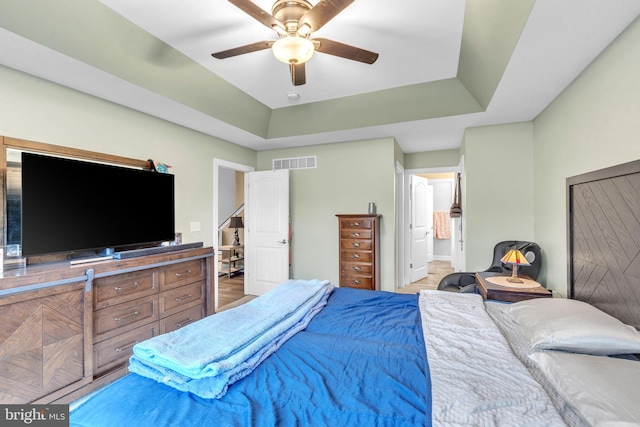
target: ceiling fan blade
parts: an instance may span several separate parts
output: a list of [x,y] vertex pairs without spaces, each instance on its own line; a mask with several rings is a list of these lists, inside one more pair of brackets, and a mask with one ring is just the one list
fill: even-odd
[[268,41],[262,41],[238,47],[218,52],[212,54],[212,56],[218,59],[223,59],[267,49],[271,48],[274,42],[270,40]]
[[316,38],[312,40],[315,46],[315,50],[319,52],[369,64],[373,64],[377,59],[379,55],[376,53],[328,39],[320,38]]
[[317,31],[353,2],[355,0],[321,0],[304,15],[299,19],[298,24],[299,28],[306,24],[311,28],[311,32]]
[[290,70],[292,81],[292,83],[296,86],[304,85],[306,82],[306,74],[305,63],[300,64],[290,64]]
[[286,35],[286,27],[269,13],[258,6],[250,0],[227,0],[231,3],[264,25],[281,33],[282,30]]

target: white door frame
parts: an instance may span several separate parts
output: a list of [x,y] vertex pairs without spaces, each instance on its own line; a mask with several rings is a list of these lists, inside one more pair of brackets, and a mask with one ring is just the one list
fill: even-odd
[[[213,273],[214,277],[214,297],[215,305],[214,310],[218,310],[218,265],[217,258],[219,242],[218,241],[218,231],[219,221],[218,214],[219,192],[218,186],[219,180],[219,169],[221,167],[246,173],[254,171],[254,167],[242,164],[231,162],[216,158],[213,158],[213,228],[214,232],[213,241],[214,255],[215,253]],[[247,193],[245,190],[244,199],[245,209],[248,204]]]
[[[461,199],[462,211],[463,212],[461,217],[452,219],[452,222],[455,233],[455,240],[452,246],[452,263],[456,272],[465,271],[465,258],[464,245],[466,225],[465,206],[466,189],[464,167],[464,156],[461,156],[456,172],[461,174],[461,189],[462,195]],[[457,184],[457,175],[454,173],[454,188]]]
[[396,272],[396,290],[407,285],[405,281],[406,274],[404,269],[405,251],[405,235],[404,231],[405,227],[405,220],[404,216],[405,212],[405,178],[406,176],[404,167],[398,162],[396,162],[396,230],[395,234],[396,238],[396,260],[395,264]]
[[[402,185],[402,199],[398,197],[396,209],[397,226],[396,231],[397,239],[398,248],[397,287],[400,288],[409,284],[410,278],[410,249],[407,247],[410,243],[410,233],[409,226],[410,222],[406,215],[410,215],[409,196],[409,180],[407,176],[417,174],[444,173],[456,173],[460,170],[457,164],[456,166],[427,168],[408,169],[404,169],[404,175],[402,179],[403,183],[398,183],[397,189]],[[396,167],[396,175],[400,169]]]

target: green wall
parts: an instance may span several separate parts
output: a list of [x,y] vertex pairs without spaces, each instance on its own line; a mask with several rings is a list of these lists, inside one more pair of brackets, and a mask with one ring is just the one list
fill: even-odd
[[[0,135],[146,160],[150,158],[172,165],[170,172],[176,175],[176,231],[182,232],[184,243],[201,241],[212,246],[215,233],[213,225],[213,158],[219,158],[233,162],[255,166],[256,152],[123,107],[5,67],[0,66],[0,93],[3,101],[0,105]],[[190,232],[190,222],[201,222],[201,232]],[[150,210],[163,208],[162,201],[150,201]]]
[[411,153],[404,154],[404,165],[405,169],[435,168],[438,167],[457,167],[460,161],[460,149],[451,149],[449,150],[445,150]]
[[636,19],[551,105],[534,120],[534,141],[535,237],[546,253],[544,274],[549,287],[565,296],[567,287],[566,196],[566,178],[591,171],[639,159],[640,155],[640,20]]
[[[464,156],[463,191],[464,206],[463,221],[465,240],[465,271],[483,270],[490,264],[493,245],[498,241],[512,239],[536,241],[542,247],[543,263],[539,281],[562,296],[567,295],[566,178],[587,172],[635,160],[640,159],[640,78],[640,20],[637,19],[562,93],[532,122],[471,128],[465,131],[460,152]],[[420,153],[412,158],[429,153]]]
[[[375,201],[382,216],[382,281],[384,290],[395,290],[395,162],[400,161],[408,169],[457,165],[460,155],[464,156],[463,193],[465,211],[463,215],[467,271],[483,269],[489,265],[493,246],[497,241],[509,239],[531,239],[542,245],[544,262],[540,280],[549,288],[566,296],[566,217],[565,182],[568,177],[640,158],[640,21],[636,20],[543,112],[531,122],[466,129],[461,149],[400,155],[397,143],[391,138],[320,145],[256,152],[46,81],[0,66],[0,93],[4,102],[0,107],[0,135],[96,151],[141,159],[153,158],[171,164],[176,178],[176,229],[183,232],[185,242],[202,241],[211,245],[215,234],[212,222],[213,158],[254,166],[259,170],[270,169],[272,158],[317,155],[318,169],[291,171],[291,214],[294,230],[292,249],[295,277],[326,278],[338,283],[337,234],[337,213],[365,213],[369,202]],[[189,222],[201,222],[201,232],[189,232]]]
[[532,122],[523,123],[471,128],[465,131],[461,151],[464,156],[463,189],[463,227],[466,271],[484,270],[491,265],[493,250],[496,243],[505,240],[534,240],[533,219],[533,167],[533,153]]
[[290,211],[293,233],[291,249],[293,258],[293,274],[295,278],[308,279],[328,279],[337,285],[339,281],[338,260],[338,222],[335,214],[366,214],[369,202],[375,202],[378,214],[382,214],[381,229],[381,281],[383,290],[395,291],[395,202],[394,197],[395,165],[394,161],[395,141],[391,138],[382,139],[348,142],[263,151],[258,152],[258,170],[268,170],[272,168],[272,159],[308,156],[317,156],[317,169],[290,170]]

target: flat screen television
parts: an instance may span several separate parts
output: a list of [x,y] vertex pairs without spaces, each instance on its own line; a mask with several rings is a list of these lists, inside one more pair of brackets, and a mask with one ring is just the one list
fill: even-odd
[[22,256],[95,251],[107,249],[146,247],[173,240],[175,236],[174,189],[174,176],[150,171],[23,152],[21,181],[22,199],[21,226]]

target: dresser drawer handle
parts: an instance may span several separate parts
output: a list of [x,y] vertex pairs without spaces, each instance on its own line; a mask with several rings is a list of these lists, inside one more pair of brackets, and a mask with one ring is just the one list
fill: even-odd
[[139,283],[137,282],[133,282],[135,283],[125,286],[117,286],[114,288],[116,292],[120,292],[120,291],[128,289],[135,288],[139,286]]
[[356,254],[358,253],[354,254],[353,253],[353,257],[354,259],[358,259],[360,258],[360,254]]
[[184,326],[193,322],[194,321],[191,317],[181,322],[176,323],[175,326],[179,328],[183,327]]
[[138,343],[138,341],[134,341],[121,347],[116,348],[114,352],[118,353],[122,352],[132,347],[136,344]]
[[354,266],[351,268],[355,271],[361,271],[361,267],[359,266]]
[[138,311],[137,311],[135,311],[131,313],[120,317],[116,317],[113,319],[117,322],[121,321],[122,320],[130,317],[134,317],[140,314],[139,313]]
[[354,232],[350,235],[353,237],[359,237],[360,235],[360,233],[358,232]]
[[352,280],[353,284],[359,285],[362,282],[358,279],[354,279]]
[[192,274],[192,270],[190,269],[185,272],[181,273],[175,273],[176,278],[177,277],[181,277],[183,275],[187,275]]
[[192,294],[188,294],[188,295],[176,298],[175,297],[175,302],[181,302],[183,300],[188,299],[193,297]]
[[362,224],[358,221],[354,221],[349,223],[351,224],[349,225],[354,226],[359,226]]
[[362,245],[358,242],[354,242],[352,245],[357,248],[361,246]]

